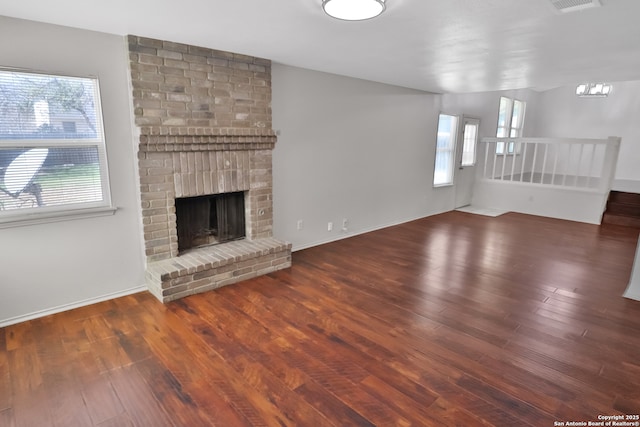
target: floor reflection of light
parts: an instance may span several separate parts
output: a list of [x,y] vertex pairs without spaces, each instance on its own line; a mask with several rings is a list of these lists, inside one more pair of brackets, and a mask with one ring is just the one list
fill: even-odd
[[[504,253],[505,239],[518,238],[517,235],[510,235],[500,232],[489,225],[478,233],[471,226],[443,227],[432,231],[425,242],[424,253],[425,262],[422,269],[421,285],[423,289],[436,296],[447,294],[454,299],[460,297],[469,300],[487,301],[487,293],[496,293],[496,284],[506,279],[501,272],[498,277],[493,272],[504,271],[505,265],[510,264],[517,268],[521,266],[527,268],[526,260],[520,259],[514,254]],[[496,298],[496,304],[500,304],[505,298]],[[498,292],[497,296],[503,292]]]
[[465,263],[469,256],[470,242],[468,232],[463,229],[457,229],[451,226],[447,226],[432,231],[425,242],[423,252],[424,261],[420,275],[422,287],[437,295],[453,286],[458,287],[463,284],[466,274]]
[[495,266],[500,264],[502,256],[501,249],[503,245],[503,236],[499,233],[489,227],[488,228],[483,232],[481,249],[480,250],[479,257],[480,265],[485,269],[492,270]]

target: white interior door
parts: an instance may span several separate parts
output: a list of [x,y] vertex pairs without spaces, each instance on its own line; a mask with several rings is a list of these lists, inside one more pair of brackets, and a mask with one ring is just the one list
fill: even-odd
[[457,144],[456,159],[456,164],[458,168],[455,175],[455,208],[470,205],[473,193],[473,188],[475,177],[476,151],[478,139],[480,120],[465,117],[460,128],[461,134],[459,140],[461,143]]

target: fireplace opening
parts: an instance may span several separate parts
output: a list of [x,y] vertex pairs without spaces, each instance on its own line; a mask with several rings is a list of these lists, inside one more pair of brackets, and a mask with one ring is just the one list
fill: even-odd
[[244,238],[245,234],[245,223],[244,192],[234,192],[213,195],[183,198],[175,198],[178,242],[178,253],[183,252],[187,250]]

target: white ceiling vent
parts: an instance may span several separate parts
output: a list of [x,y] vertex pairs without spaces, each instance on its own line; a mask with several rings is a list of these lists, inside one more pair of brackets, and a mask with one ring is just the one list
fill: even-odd
[[598,7],[602,6],[600,0],[550,0],[557,12],[564,13],[573,12],[589,8]]

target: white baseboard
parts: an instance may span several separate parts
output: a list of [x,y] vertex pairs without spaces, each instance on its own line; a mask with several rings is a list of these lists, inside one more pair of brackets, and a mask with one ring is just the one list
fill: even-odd
[[305,244],[298,246],[294,244],[292,247],[292,252],[294,252],[329,243],[379,230],[413,221],[417,220],[442,213],[447,212],[446,210],[441,212],[437,212],[412,218],[405,219],[395,222],[377,226],[366,229],[353,232],[347,232],[337,237]]
[[[632,289],[632,285],[629,285],[629,287],[623,295],[623,297],[630,299],[637,300],[635,301],[640,301],[640,290],[636,289]],[[638,288],[638,286],[635,286],[635,288]]]
[[55,307],[6,319],[0,319],[0,328],[26,321],[54,314],[97,303],[141,292],[147,290],[147,286],[139,286],[133,288],[84,300]]

